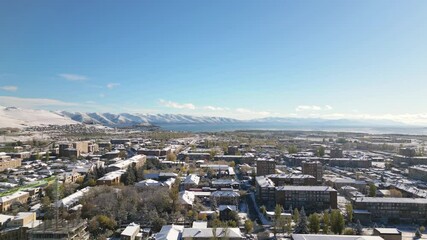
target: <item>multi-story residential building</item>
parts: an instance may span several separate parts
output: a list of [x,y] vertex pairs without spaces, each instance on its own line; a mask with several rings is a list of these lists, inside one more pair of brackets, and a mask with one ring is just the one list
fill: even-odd
[[250,153],[247,153],[243,155],[216,155],[214,158],[215,161],[219,161],[223,160],[228,162],[232,162],[233,161],[238,164],[253,164],[255,160],[255,159],[254,155]]
[[329,157],[330,156],[332,158],[343,158],[343,152],[341,148],[332,148],[330,151]]
[[323,167],[321,162],[319,161],[315,161],[311,162],[307,161],[303,161],[305,162],[302,162],[302,173],[305,174],[313,176],[318,183],[321,182],[322,182],[323,172]]
[[331,235],[311,234],[293,234],[292,233],[291,240],[384,240],[382,237],[378,236],[370,236],[350,235]]
[[362,210],[366,211],[370,216],[372,221],[388,222],[389,221],[416,222],[423,223],[427,217],[427,199],[423,198],[392,198],[370,197],[362,197],[360,198],[356,198],[352,200],[354,210]]
[[125,160],[122,160],[115,163],[107,166],[107,171],[111,171],[124,170],[128,168],[129,166],[139,168],[143,166],[145,164],[146,160],[146,156],[144,155],[136,155],[132,157]]
[[325,176],[325,181],[326,185],[330,186],[337,190],[341,189],[342,187],[349,186],[356,188],[359,192],[364,193],[368,192],[367,191],[367,184],[366,182],[362,180],[358,180],[350,178],[343,178],[332,176],[334,177]]
[[233,191],[216,191],[211,193],[211,201],[216,203],[217,206],[222,205],[238,205],[240,196],[239,192]]
[[256,188],[256,197],[259,202],[261,202],[269,208],[273,207],[275,203],[275,193],[276,189],[275,185],[272,180],[265,176],[259,176],[255,178]]
[[5,155],[0,155],[0,172],[4,171],[10,168],[17,168],[21,166],[21,159],[18,158],[14,159],[9,156]]
[[29,235],[28,239],[31,240],[52,239],[65,240],[89,240],[89,233],[86,231],[87,227],[87,221],[83,220],[61,221],[57,223],[53,220],[47,220],[35,228],[28,231],[28,235]]
[[332,158],[330,159],[323,159],[324,163],[328,163],[330,166],[335,167],[358,168],[368,168],[372,167],[372,160],[370,159],[361,159],[341,158]]
[[263,176],[276,173],[275,172],[276,164],[275,160],[271,159],[257,159],[256,162],[257,166],[256,168],[257,172],[257,176]]
[[9,210],[11,206],[14,202],[18,202],[22,204],[27,202],[30,196],[31,195],[27,192],[19,191],[9,195],[1,197],[0,198],[0,212],[5,212]]
[[393,164],[398,165],[427,165],[427,156],[419,156],[409,157],[401,155],[394,155],[393,158]]
[[303,174],[271,174],[266,176],[276,185],[274,186],[294,185],[308,186],[313,185],[317,185],[317,182],[315,177],[311,175]]
[[296,208],[301,209],[303,206],[307,213],[319,212],[330,208],[335,210],[337,207],[337,191],[331,187],[325,186],[283,186],[279,187],[276,187],[276,195],[275,193],[276,204],[282,205],[284,209]]
[[126,170],[119,170],[111,172],[110,172],[106,174],[102,177],[98,179],[97,180],[97,185],[106,185],[110,186],[112,185],[116,185],[120,184],[120,180],[122,175],[125,174]]
[[425,181],[427,181],[427,165],[417,165],[409,168],[409,177],[415,179]]

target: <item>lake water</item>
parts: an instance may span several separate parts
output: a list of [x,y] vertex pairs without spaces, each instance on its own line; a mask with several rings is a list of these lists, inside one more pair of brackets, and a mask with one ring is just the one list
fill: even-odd
[[208,123],[200,123],[196,124],[158,124],[162,129],[174,131],[197,132],[218,132],[225,131],[248,130],[277,130],[300,131],[319,131],[342,132],[356,132],[360,133],[383,134],[398,134],[421,135],[427,135],[427,128],[419,127],[363,127],[357,126],[353,127],[345,126],[301,126],[289,125],[281,123],[222,123],[218,124]]

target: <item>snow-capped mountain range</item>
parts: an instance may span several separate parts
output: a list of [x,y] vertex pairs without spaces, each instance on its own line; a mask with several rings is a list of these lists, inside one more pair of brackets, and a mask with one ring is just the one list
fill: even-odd
[[71,112],[62,111],[57,113],[63,116],[82,123],[91,124],[99,124],[107,126],[113,126],[143,124],[149,125],[150,124],[184,123],[229,123],[238,122],[238,120],[233,119],[229,118],[219,117],[208,117],[202,116],[202,117],[178,114],[145,114],[133,113],[135,114],[127,113],[114,114],[108,113],[93,113]]
[[129,113],[111,114],[113,113],[93,113],[41,110],[25,109],[13,107],[4,107],[0,106],[0,128],[22,128],[34,126],[62,125],[75,124],[94,124],[112,127],[139,125],[155,125],[178,124],[217,124],[248,123],[259,124],[263,123],[280,124],[288,126],[336,126],[340,127],[345,126],[349,127],[372,126],[408,126],[402,123],[388,120],[366,120],[338,119],[332,120],[317,118],[267,118],[248,120],[240,120],[222,117],[195,116],[178,114],[151,114]]

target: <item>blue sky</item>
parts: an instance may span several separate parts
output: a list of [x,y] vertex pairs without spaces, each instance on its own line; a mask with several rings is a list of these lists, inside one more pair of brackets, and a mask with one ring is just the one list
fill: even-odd
[[293,1],[237,1],[233,0],[205,1],[57,1],[6,1],[0,1],[0,105],[49,109],[53,110],[164,113],[222,116],[245,119],[250,118],[283,116],[337,118],[383,118],[415,123],[427,123],[426,95],[427,79],[427,1],[364,0],[352,1],[333,0]]

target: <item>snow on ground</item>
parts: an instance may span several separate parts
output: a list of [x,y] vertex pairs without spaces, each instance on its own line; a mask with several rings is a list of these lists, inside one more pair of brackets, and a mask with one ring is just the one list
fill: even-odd
[[23,109],[12,107],[4,107],[0,106],[0,128],[23,128],[33,126],[61,125],[76,124],[80,124],[75,121],[65,117],[53,112],[44,110],[39,110]]

